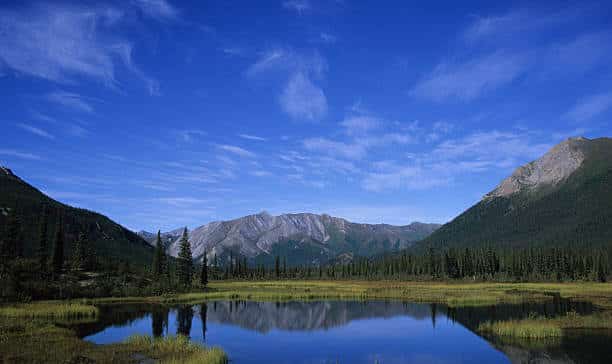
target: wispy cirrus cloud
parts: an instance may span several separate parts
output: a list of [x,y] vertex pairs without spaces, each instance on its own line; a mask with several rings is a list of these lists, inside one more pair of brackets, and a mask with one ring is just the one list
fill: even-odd
[[410,93],[414,97],[437,102],[456,100],[467,102],[508,86],[524,75],[528,81],[556,80],[580,76],[612,62],[612,33],[608,30],[590,30],[580,33],[573,33],[568,37],[559,37],[559,33],[565,31],[576,23],[586,21],[594,13],[594,9],[577,5],[562,8],[556,11],[544,12],[532,9],[516,9],[500,14],[477,16],[462,34],[458,45],[460,57],[443,60],[430,72],[423,77],[411,88]]
[[186,129],[182,130],[178,130],[174,131],[174,133],[177,137],[180,140],[184,142],[189,143],[193,142],[199,138],[206,136],[207,134],[205,131],[197,129]]
[[589,96],[586,97],[577,102],[572,108],[565,113],[565,118],[575,122],[587,122],[603,114],[612,108],[612,91],[607,93],[602,93]]
[[50,101],[61,105],[81,112],[92,113],[94,110],[90,103],[87,101],[85,99],[82,95],[75,93],[63,91],[55,91],[47,94],[46,98]]
[[20,123],[15,124],[20,128],[28,132],[41,137],[48,139],[55,139],[55,136],[40,128],[28,124]]
[[309,0],[287,0],[282,3],[282,6],[286,9],[294,11],[300,15],[311,9],[311,4]]
[[455,99],[462,101],[471,101],[487,91],[492,91],[510,83],[526,71],[528,64],[523,56],[515,54],[507,54],[503,52],[495,52],[495,53],[461,63],[441,63],[428,75],[416,84],[410,92],[413,96],[438,102]]
[[267,141],[267,139],[259,136],[248,134],[239,134],[238,136],[241,138],[249,140],[258,141]]
[[525,41],[524,37],[529,37],[533,40],[537,40],[536,32],[548,30],[553,27],[569,23],[576,20],[586,9],[573,7],[575,8],[560,9],[555,12],[542,13],[532,9],[517,9],[511,10],[503,14],[497,14],[481,16],[475,16],[474,20],[463,33],[464,39],[469,42],[499,42],[500,40],[516,42],[519,41]]
[[344,158],[353,159],[358,159],[364,157],[367,150],[364,145],[357,143],[349,143],[318,137],[320,138],[308,138],[303,141],[303,145],[307,150],[332,155],[338,155]]
[[355,116],[350,116],[343,120],[340,124],[345,130],[348,135],[359,135],[364,134],[381,127],[381,120],[375,117],[362,115]]
[[237,146],[224,144],[225,145],[218,145],[217,148],[223,151],[225,151],[241,157],[254,158],[256,157],[256,154],[245,149]]
[[141,10],[144,15],[154,18],[161,21],[170,20],[175,20],[179,17],[179,13],[178,9],[165,0],[134,0],[135,5]]
[[428,189],[452,184],[458,176],[500,169],[510,170],[521,164],[537,158],[547,151],[552,145],[552,141],[542,142],[528,131],[493,131],[475,132],[460,138],[448,139],[435,146],[431,150],[409,156],[405,161],[383,161],[373,164],[373,170],[366,173],[362,181],[362,187],[366,190],[374,192],[382,192],[403,189],[411,190]]
[[[113,89],[118,89],[120,85],[117,75],[117,66],[122,65],[144,81],[150,93],[157,93],[156,81],[146,76],[133,62],[131,55],[133,46],[131,42],[117,35],[117,30],[124,16],[124,10],[110,6],[98,6],[84,7],[68,3],[58,4],[40,4],[29,6],[19,10],[0,10],[0,62],[15,72],[66,84],[75,83],[81,78],[95,80]],[[152,0],[148,3],[165,3]]]
[[41,160],[42,158],[38,155],[31,153],[21,151],[12,149],[0,149],[0,155],[17,158],[29,160]]

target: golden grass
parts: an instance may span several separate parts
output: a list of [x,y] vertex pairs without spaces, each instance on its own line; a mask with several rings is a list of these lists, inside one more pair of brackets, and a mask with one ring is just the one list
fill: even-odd
[[542,318],[537,319],[515,320],[504,321],[488,322],[479,325],[478,330],[482,333],[505,337],[508,336],[529,339],[539,339],[562,336],[562,330],[555,322]]
[[562,337],[565,330],[572,329],[612,329],[612,312],[607,311],[593,313],[589,315],[580,315],[574,312],[567,313],[566,315],[552,318],[538,317],[533,317],[521,320],[515,320],[486,322],[479,325],[478,331],[490,335],[502,337],[511,337],[529,339],[540,339]]
[[98,303],[146,302],[157,303],[199,303],[206,300],[233,299],[275,301],[298,300],[345,299],[390,299],[429,303],[434,302],[447,304],[451,306],[467,306],[490,305],[502,303],[519,303],[529,301],[541,301],[550,299],[552,294],[558,294],[562,297],[591,302],[600,307],[612,309],[612,283],[470,283],[379,281],[312,281],[219,281],[210,283],[208,291],[150,297],[133,297],[94,299],[89,302]]
[[98,310],[95,306],[77,303],[50,302],[46,302],[0,306],[0,317],[13,318],[37,318],[60,319],[78,319],[95,318],[99,314]]
[[12,363],[16,362],[31,363],[51,363],[84,362],[93,361],[97,363],[132,363],[152,359],[162,363],[186,363],[219,364],[227,363],[227,358],[224,352],[218,348],[205,348],[191,342],[186,338],[180,336],[161,339],[153,339],[149,337],[133,337],[123,343],[108,345],[97,345],[79,339],[72,330],[56,326],[47,320],[37,319],[12,319],[3,318],[0,322],[0,363]]
[[163,363],[189,363],[212,364],[222,364],[227,363],[227,356],[220,348],[211,348],[209,349],[194,343],[187,338],[181,335],[162,338],[154,338],[147,336],[136,335],[129,338],[124,344],[132,347],[132,349],[159,360]]

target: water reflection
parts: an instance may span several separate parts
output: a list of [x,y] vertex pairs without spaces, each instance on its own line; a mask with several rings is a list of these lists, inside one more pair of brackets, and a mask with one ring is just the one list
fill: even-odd
[[191,306],[182,306],[177,309],[177,334],[184,335],[182,336],[190,337],[191,330],[193,317],[193,310]]
[[444,305],[383,301],[260,302],[244,301],[215,301],[193,306],[101,306],[100,322],[81,325],[77,328],[80,335],[93,342],[100,343],[120,342],[132,334],[151,334],[157,337],[178,334],[225,349],[234,363],[256,363],[260,362],[293,363],[335,362],[344,363],[378,363],[443,362],[514,362],[605,363],[612,354],[608,334],[587,332],[574,333],[554,342],[523,342],[482,338],[475,332],[481,321],[516,319],[534,315],[554,316],[571,311],[585,314],[593,311],[592,305],[554,298],[545,304],[526,304],[452,308]]

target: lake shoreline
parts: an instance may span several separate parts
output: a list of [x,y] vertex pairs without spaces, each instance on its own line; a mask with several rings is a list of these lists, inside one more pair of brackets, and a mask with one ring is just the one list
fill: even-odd
[[[172,357],[181,362],[188,357],[164,356],[127,343],[107,345],[97,345],[85,342],[60,324],[63,320],[84,319],[95,320],[94,307],[101,305],[116,305],[137,303],[156,304],[189,304],[220,300],[281,301],[346,300],[386,300],[422,303],[439,303],[454,307],[475,307],[508,303],[543,302],[560,298],[592,303],[600,311],[590,315],[573,315],[566,317],[549,319],[540,317],[522,320],[491,322],[481,328],[486,335],[519,337],[560,336],[566,328],[612,328],[612,283],[465,283],[378,281],[216,281],[210,283],[206,291],[148,297],[114,297],[26,303],[4,304],[0,306],[0,324],[5,334],[0,339],[0,346],[7,350],[21,347],[24,341],[33,341],[28,347],[31,360],[44,355],[49,346],[60,342],[67,352],[72,349],[86,352],[93,357],[104,359],[110,351],[116,362],[129,362],[135,353],[167,358]],[[549,329],[543,332],[554,334],[542,334],[542,325]],[[191,351],[178,350],[179,354],[184,353]]]

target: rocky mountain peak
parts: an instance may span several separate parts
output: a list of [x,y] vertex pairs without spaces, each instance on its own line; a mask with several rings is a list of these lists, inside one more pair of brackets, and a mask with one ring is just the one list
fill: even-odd
[[584,146],[591,141],[583,137],[570,138],[556,145],[540,158],[516,169],[512,175],[505,179],[491,192],[485,196],[485,200],[496,197],[506,197],[519,192],[528,191],[533,191],[544,186],[555,186],[566,179],[581,166],[585,158]]

